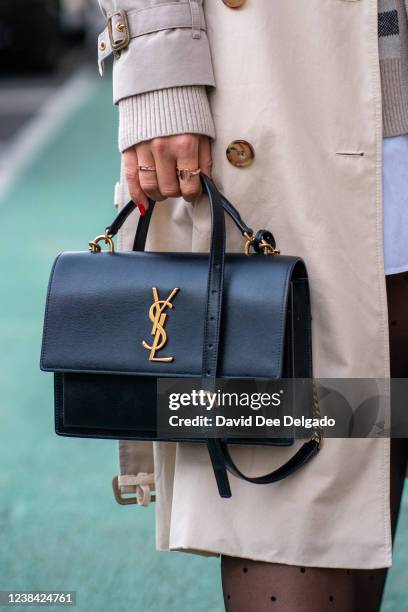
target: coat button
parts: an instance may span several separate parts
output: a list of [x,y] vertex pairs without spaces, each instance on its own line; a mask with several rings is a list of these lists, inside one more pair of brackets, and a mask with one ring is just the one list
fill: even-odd
[[235,140],[230,143],[226,151],[226,155],[228,160],[233,166],[238,167],[246,167],[250,166],[253,162],[255,157],[255,152],[251,144],[244,140]]
[[245,4],[246,0],[223,0],[224,4],[229,7],[232,8],[239,8]]

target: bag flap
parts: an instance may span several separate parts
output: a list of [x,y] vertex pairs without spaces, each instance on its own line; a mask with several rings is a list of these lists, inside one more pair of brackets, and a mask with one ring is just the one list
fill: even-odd
[[[61,254],[55,262],[50,280],[46,307],[41,360],[41,368],[46,371],[127,374],[149,376],[199,377],[201,373],[208,267],[208,254],[146,253],[131,252],[109,253],[74,252]],[[219,356],[219,377],[274,378],[281,376],[284,347],[286,309],[289,285],[293,276],[307,277],[303,261],[295,257],[227,254],[225,264],[223,307]],[[156,361],[163,358],[172,360]]]

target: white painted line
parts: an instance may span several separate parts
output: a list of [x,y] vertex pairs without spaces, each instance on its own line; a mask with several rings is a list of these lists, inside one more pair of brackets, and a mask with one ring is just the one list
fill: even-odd
[[20,175],[32,162],[63,123],[82,105],[87,101],[97,87],[98,76],[88,68],[82,68],[69,79],[38,109],[38,113],[23,126],[5,149],[0,151],[0,204],[4,201],[6,194]]

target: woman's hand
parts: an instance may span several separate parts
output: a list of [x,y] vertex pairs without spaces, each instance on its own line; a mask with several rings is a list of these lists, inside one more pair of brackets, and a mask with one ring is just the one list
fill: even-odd
[[[211,176],[211,146],[208,136],[196,134],[181,134],[166,137],[162,137],[139,143],[123,152],[124,172],[131,198],[137,204],[142,215],[146,212],[148,205],[148,197],[156,201],[161,201],[167,198],[182,196],[186,201],[193,202],[201,195],[201,185],[199,175],[192,176],[188,180],[177,175],[177,169],[194,171],[200,168],[204,174]],[[154,171],[140,169],[140,166],[150,168]]]

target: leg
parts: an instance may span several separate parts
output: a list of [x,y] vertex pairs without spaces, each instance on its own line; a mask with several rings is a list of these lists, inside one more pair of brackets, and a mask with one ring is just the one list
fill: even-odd
[[328,612],[337,610],[343,612],[354,612],[355,581],[351,572],[347,570],[311,568],[298,567],[253,561],[223,556],[221,563],[224,599],[225,607],[227,612],[297,612]]

